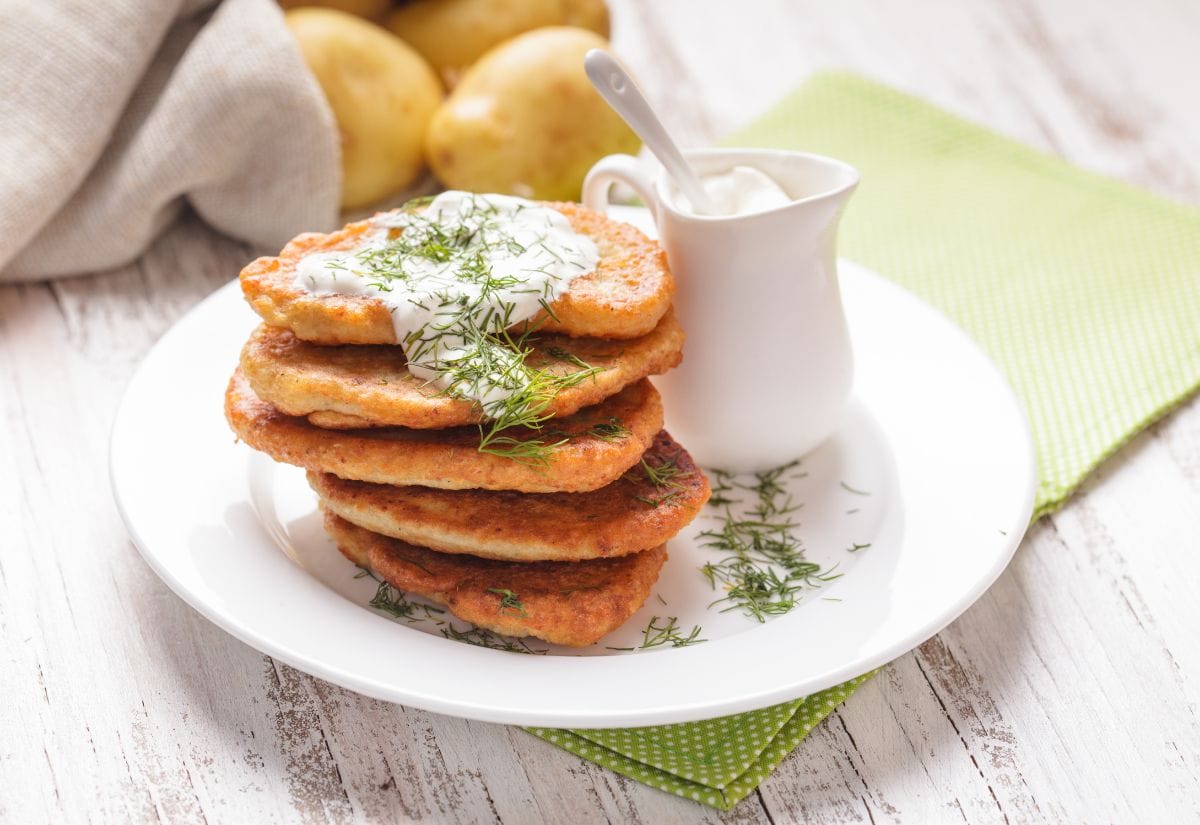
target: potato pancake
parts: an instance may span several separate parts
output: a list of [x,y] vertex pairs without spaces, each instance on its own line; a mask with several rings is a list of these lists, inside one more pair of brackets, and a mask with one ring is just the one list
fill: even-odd
[[[362,430],[332,430],[316,427],[304,418],[288,416],[256,396],[239,369],[228,384],[224,411],[231,427],[242,441],[282,462],[345,478],[385,484],[418,485],[448,489],[478,488],[532,492],[589,492],[612,482],[637,463],[663,424],[661,397],[646,378],[605,400],[567,417],[546,422],[542,430],[511,428],[502,434],[520,443],[539,438],[550,444],[546,465],[479,451],[480,431],[475,426],[436,430],[385,428]],[[618,438],[613,435],[614,420],[622,428]]]
[[325,527],[344,556],[402,592],[418,594],[445,606],[460,619],[506,636],[532,636],[552,643],[576,647],[591,645],[626,621],[647,599],[667,556],[664,546],[617,558],[578,562],[511,563],[488,560],[464,555],[443,554],[364,530],[328,511],[325,515]]
[[[637,229],[574,203],[543,203],[566,216],[575,232],[589,236],[596,244],[601,258],[595,270],[572,280],[566,292],[550,304],[551,314],[543,313],[530,321],[542,332],[563,334],[573,337],[628,339],[648,335],[669,309],[675,285],[661,247]],[[296,263],[307,254],[351,249],[360,244],[373,227],[370,220],[352,223],[330,234],[304,233],[287,244],[278,256],[259,258],[247,265],[240,273],[241,287],[250,306],[270,325],[289,329],[301,340],[324,344],[397,344],[392,317],[385,303],[376,297],[309,292],[295,284]]]
[[[444,428],[478,423],[484,420],[479,404],[450,396],[409,372],[403,351],[397,346],[323,346],[306,343],[287,330],[262,324],[250,337],[241,353],[241,368],[257,396],[289,415],[307,416],[317,426],[338,429],[356,429],[375,426],[398,426],[422,429]],[[648,375],[660,374],[680,363],[684,334],[670,311],[652,333],[627,342],[549,335],[530,340],[533,348],[525,362],[527,366],[563,377],[591,369],[596,372],[553,395],[543,413],[558,418],[599,402]]]

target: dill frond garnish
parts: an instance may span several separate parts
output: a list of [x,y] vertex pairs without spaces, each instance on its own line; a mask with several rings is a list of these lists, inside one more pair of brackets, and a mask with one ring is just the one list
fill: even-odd
[[592,591],[601,589],[599,585],[584,585],[576,587],[560,589],[559,593],[563,595],[568,595],[582,591]]
[[672,647],[684,647],[708,641],[698,635],[702,632],[700,626],[693,626],[685,636],[678,625],[678,617],[669,617],[662,619],[657,616],[653,616],[644,630],[642,643],[634,647],[608,647],[612,650],[629,651],[647,649],[668,645]]
[[586,433],[609,443],[624,439],[632,434],[630,430],[622,424],[619,418],[615,417],[610,417],[607,421],[594,424]]
[[713,470],[710,480],[711,495],[707,505],[711,507],[725,507],[739,502],[727,494],[735,492],[732,480],[732,474],[719,470]]
[[682,490],[674,490],[666,494],[656,498],[645,496],[635,496],[636,500],[650,507],[655,508],[665,505],[673,504],[681,494]]
[[[552,240],[556,217],[515,228],[510,213],[485,197],[463,194],[447,208],[434,200],[407,203],[395,214],[376,219],[387,232],[358,251],[326,262],[327,269],[351,273],[380,294],[396,293],[388,304],[399,327],[406,329],[401,341],[412,373],[419,378],[438,382],[447,395],[476,403],[487,423],[481,424],[479,450],[525,463],[545,465],[562,442],[544,439],[538,434],[554,395],[601,372],[562,348],[551,348],[551,356],[578,368],[565,375],[530,365],[531,337],[538,324],[524,323],[524,332],[513,333],[534,309],[553,319],[552,303],[563,278],[589,269],[581,242]],[[503,432],[513,427],[531,431],[523,434]],[[532,214],[519,204],[515,213]]]
[[556,360],[572,364],[583,369],[590,368],[588,364],[576,355],[558,346],[551,346],[545,350],[548,355]]
[[653,465],[649,463],[643,458],[640,463],[645,475],[655,487],[660,489],[673,485],[677,485],[676,479],[689,477],[692,473],[683,471],[677,466],[678,456],[673,456]]
[[472,626],[464,629],[455,628],[452,623],[441,629],[441,634],[448,639],[486,648],[508,652],[535,655],[544,655],[548,653],[548,649],[541,649],[532,647],[522,639],[502,636],[484,628]]
[[[480,424],[480,451],[491,453],[527,463],[544,465],[549,462],[553,450],[568,442],[569,438],[561,438],[551,441],[540,436],[521,438],[501,434],[512,427],[538,431],[543,423],[551,417],[547,410],[556,394],[597,374],[601,369],[591,367],[565,375],[557,375],[547,370],[539,370],[526,367],[523,363],[531,350],[522,345],[514,350],[521,363],[512,367],[519,375],[509,383],[511,394],[492,405],[484,404],[483,409],[492,419],[486,424]],[[512,374],[498,371],[492,374],[507,377]]]
[[623,425],[618,417],[609,417],[608,421],[598,422],[592,425],[585,430],[572,432],[556,427],[552,427],[542,431],[542,437],[556,437],[568,441],[588,437],[593,437],[608,443],[619,441],[632,435],[632,431]]
[[658,493],[657,497],[635,496],[636,500],[656,508],[665,504],[670,504],[680,497],[685,489],[679,480],[691,477],[691,471],[684,471],[677,466],[678,455],[666,459],[656,464],[650,464],[644,457],[639,463],[645,477],[655,488]]
[[413,211],[428,206],[435,199],[436,195],[425,195],[412,198],[407,201],[399,207],[403,211]]
[[[522,639],[505,637],[483,628],[470,626],[461,629],[443,618],[445,610],[435,606],[409,600],[404,594],[366,568],[359,566],[359,571],[354,575],[355,579],[368,577],[377,583],[377,589],[368,606],[411,624],[429,621],[440,628],[441,635],[445,638],[487,648],[510,652],[540,655],[548,654],[548,649],[539,649],[531,646]],[[515,611],[524,616],[524,606],[517,595],[508,589],[488,589],[500,596],[500,612],[507,610]]]
[[523,617],[527,617],[527,613],[524,605],[519,596],[510,589],[488,588],[487,592],[499,595],[500,596],[498,612],[502,614],[506,612]]
[[[716,482],[713,498],[724,511],[721,527],[701,532],[702,545],[726,554],[717,560],[704,564],[700,569],[715,590],[720,587],[726,594],[712,602],[709,607],[724,605],[720,612],[739,610],[763,623],[768,616],[785,614],[795,607],[799,595],[805,588],[815,588],[841,576],[805,559],[803,545],[795,531],[799,527],[793,516],[800,508],[787,493],[785,481],[799,476],[792,472],[800,462],[796,461],[754,476],[753,484],[741,484],[729,473],[713,471]],[[754,495],[749,505],[732,496],[738,489]]]
[[437,616],[444,614],[444,610],[427,604],[409,601],[403,592],[396,590],[388,582],[380,580],[367,570],[367,575],[377,582],[378,586],[375,594],[368,604],[372,608],[388,614],[394,618],[413,623],[429,620],[440,621]]
[[864,496],[871,496],[870,492],[857,489],[849,485],[845,481],[840,481],[839,484],[845,490],[855,495]]

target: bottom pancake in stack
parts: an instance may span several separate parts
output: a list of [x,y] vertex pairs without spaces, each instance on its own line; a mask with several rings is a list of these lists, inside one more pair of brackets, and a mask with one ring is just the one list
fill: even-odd
[[515,637],[534,636],[549,642],[570,646],[588,646],[620,625],[642,606],[657,578],[667,555],[664,545],[622,557],[585,562],[546,562],[524,563],[503,562],[466,555],[439,553],[366,530],[326,510],[325,527],[344,556],[402,592],[418,594],[445,606],[457,617],[497,633]]

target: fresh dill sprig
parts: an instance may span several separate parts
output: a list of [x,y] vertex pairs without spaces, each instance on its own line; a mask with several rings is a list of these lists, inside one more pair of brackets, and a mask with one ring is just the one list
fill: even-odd
[[574,587],[560,589],[559,593],[563,595],[570,595],[577,592],[584,591],[592,591],[601,589],[600,585],[583,585]]
[[590,369],[590,365],[578,356],[559,346],[550,346],[545,351],[548,355],[556,360],[572,364],[582,369]]
[[614,416],[603,422],[599,422],[593,425],[588,429],[587,434],[606,442],[613,442],[621,440],[631,435],[631,430],[624,426],[618,418]]
[[407,201],[400,206],[398,210],[411,212],[426,207],[436,198],[436,195],[425,195],[412,198]]
[[[511,369],[524,373],[522,378],[512,382],[512,393],[490,408],[484,404],[484,412],[492,418],[489,422],[480,425],[480,451],[495,454],[526,463],[544,465],[549,462],[553,450],[565,444],[569,439],[547,440],[539,436],[522,438],[503,434],[506,429],[519,428],[537,431],[551,416],[548,409],[555,395],[563,390],[576,385],[598,373],[601,369],[591,367],[565,375],[557,375],[547,370],[536,370],[523,365],[529,353],[528,348],[518,347],[515,351],[520,360],[520,367],[514,365]],[[493,374],[506,375],[498,371]]]
[[499,595],[500,596],[498,612],[502,614],[506,612],[523,617],[527,617],[527,613],[524,605],[519,596],[510,589],[488,588],[487,592]]
[[[795,531],[799,527],[793,516],[800,508],[787,493],[784,481],[800,476],[791,472],[799,463],[792,462],[766,472],[756,474],[754,484],[739,484],[731,474],[718,471],[713,473],[717,483],[715,489],[721,491],[720,504],[724,511],[721,526],[700,533],[703,546],[723,552],[724,556],[699,568],[716,590],[719,586],[726,593],[709,606],[724,605],[721,612],[738,610],[762,622],[769,616],[787,613],[795,607],[799,595],[805,588],[817,588],[841,575],[805,559],[803,545]],[[748,505],[727,495],[738,489],[754,494]],[[743,505],[735,515],[734,505]]]
[[[760,501],[769,499],[773,500],[778,496],[786,493],[786,489],[781,483],[781,479],[785,480],[785,474],[800,465],[798,459],[775,468],[755,474],[756,483],[749,488],[759,496]],[[803,477],[807,475],[806,473],[797,473],[787,476],[787,479]]]
[[871,496],[870,492],[858,489],[851,486],[844,481],[840,481],[839,484],[843,489],[852,494],[860,496]]
[[691,477],[692,471],[685,471],[678,467],[678,454],[655,464],[648,463],[645,458],[641,459],[640,466],[645,477],[655,488],[658,494],[654,497],[642,496],[635,496],[636,500],[656,508],[666,504],[672,504],[681,496],[686,488],[679,481]]
[[672,647],[684,647],[708,641],[700,636],[701,630],[700,626],[693,626],[687,635],[682,634],[677,617],[668,617],[663,621],[656,615],[651,618],[647,626],[643,631],[643,639],[641,644],[634,647],[608,647],[612,650],[629,651],[647,649],[668,645]]
[[532,647],[524,640],[520,638],[502,636],[484,628],[472,626],[463,629],[455,628],[452,623],[441,629],[441,634],[448,639],[490,649],[508,652],[535,655],[545,655],[549,649],[541,649]]
[[[533,294],[544,315],[553,318],[552,302],[565,265],[584,271],[583,261],[567,261],[547,243],[551,229],[530,244],[519,241],[499,208],[484,197],[466,196],[452,212],[421,210],[430,201],[409,201],[390,225],[386,237],[341,260],[328,261],[331,270],[352,270],[370,286],[385,294],[404,284],[408,304],[422,311],[421,325],[409,330],[401,342],[411,369],[418,377],[442,380],[445,394],[477,403],[486,421],[480,425],[480,451],[543,466],[563,442],[543,439],[538,433],[556,394],[601,372],[574,355],[563,358],[578,369],[565,375],[530,366],[531,336],[539,325],[528,322],[517,335],[511,331],[521,325],[514,293]],[[523,270],[494,266],[494,262],[510,260],[536,248],[538,257],[522,262]],[[546,276],[539,285],[528,279],[537,272]],[[504,432],[514,427],[531,431],[524,434]]]
[[623,425],[618,417],[611,417],[606,421],[595,423],[586,429],[573,432],[556,427],[551,427],[542,431],[541,436],[546,437],[555,437],[568,441],[588,437],[593,437],[608,443],[619,441],[632,435],[632,431]]
[[406,598],[405,594],[392,587],[388,582],[375,579],[378,583],[377,591],[368,604],[372,608],[388,614],[394,618],[403,620],[411,624],[427,620],[436,620],[438,615],[444,614],[444,610],[427,604],[410,601]]
[[730,496],[737,488],[732,481],[732,474],[721,470],[712,470],[710,479],[711,495],[707,505],[711,507],[724,507],[741,503],[741,500]]
[[668,617],[665,624],[658,624],[659,617],[653,616],[643,634],[643,641],[639,648],[645,649],[669,644],[672,647],[683,647],[708,641],[698,636],[701,632],[700,626],[693,626],[686,636],[681,634],[677,621],[677,617]]
[[640,463],[646,477],[658,489],[678,484],[676,479],[690,477],[691,473],[678,468],[678,454],[653,465],[649,463],[643,458]]
[[682,495],[682,490],[673,490],[659,497],[635,496],[635,500],[653,508],[657,508],[666,505],[673,504]]

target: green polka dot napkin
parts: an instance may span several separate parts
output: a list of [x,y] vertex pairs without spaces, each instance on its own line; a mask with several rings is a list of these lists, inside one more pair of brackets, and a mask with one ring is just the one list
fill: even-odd
[[797,744],[872,674],[866,674],[841,685],[804,698],[759,710],[700,722],[626,729],[580,729],[572,730],[529,728],[530,732],[580,756],[656,788],[726,810],[755,789]]
[[[1037,449],[1039,478],[1035,515],[1057,508],[1088,473],[1130,437],[1200,386],[1200,210],[1075,168],[896,91],[850,74],[818,75],[728,144],[802,149],[838,157],[858,166],[863,179],[842,223],[840,253],[878,271],[924,298],[962,326],[1002,369],[1027,409]],[[727,810],[752,791],[809,732],[868,677],[864,676],[830,690],[770,708],[704,722],[621,730],[531,730],[537,735],[611,769],[658,788]]]

